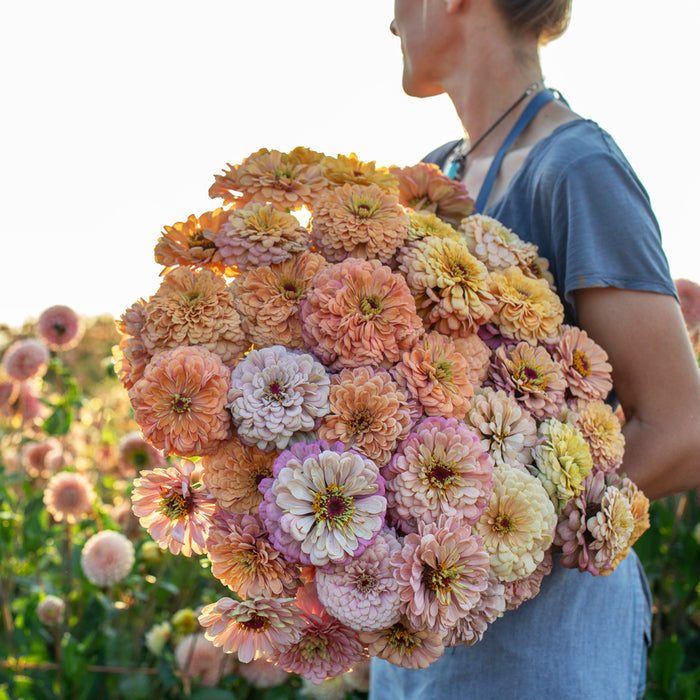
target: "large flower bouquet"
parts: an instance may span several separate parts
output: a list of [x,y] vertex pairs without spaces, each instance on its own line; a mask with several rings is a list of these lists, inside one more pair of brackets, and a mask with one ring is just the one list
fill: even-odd
[[476,643],[493,620],[535,595],[555,562],[596,575],[610,574],[648,525],[648,500],[620,470],[624,445],[619,419],[604,400],[612,387],[606,354],[583,330],[564,323],[564,310],[537,249],[493,219],[475,213],[468,193],[433,165],[385,169],[351,156],[329,157],[302,147],[286,153],[263,148],[217,176],[209,194],[223,199],[223,207],[166,227],[155,247],[156,261],[164,267],[161,286],[151,298],[134,303],[122,316],[115,365],[145,439],[169,456],[169,465],[140,473],[132,493],[133,511],[161,547],[187,556],[207,554],[214,575],[232,593],[204,607],[199,618],[209,640],[245,662],[262,656],[315,682],[339,675],[369,654],[412,669],[431,665],[447,646]]

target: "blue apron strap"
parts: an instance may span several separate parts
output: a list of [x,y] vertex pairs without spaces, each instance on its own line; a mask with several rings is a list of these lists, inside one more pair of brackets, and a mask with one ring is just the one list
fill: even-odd
[[534,117],[542,106],[556,97],[555,93],[550,90],[543,90],[535,95],[525,108],[496,154],[492,162],[475,203],[475,212],[482,213],[487,202],[500,168],[501,163],[505,155],[514,142]]

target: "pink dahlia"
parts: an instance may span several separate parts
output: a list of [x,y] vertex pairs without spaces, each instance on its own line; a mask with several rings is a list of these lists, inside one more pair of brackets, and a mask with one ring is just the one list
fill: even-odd
[[329,615],[317,598],[313,584],[308,584],[297,591],[297,604],[301,612],[303,624],[300,638],[284,648],[277,649],[272,656],[273,662],[290,672],[295,673],[317,684],[346,672],[365,656],[363,645],[358,641],[355,631]]
[[97,497],[91,485],[83,475],[78,473],[64,471],[56,474],[50,479],[46,486],[43,497],[43,501],[48,511],[56,521],[65,521],[69,523],[75,523],[89,514]]
[[241,514],[230,514],[219,509],[214,515],[212,525],[209,530],[206,543],[207,554],[212,566],[212,574],[222,583],[238,594],[242,598],[261,596],[278,596],[293,595],[299,584],[299,576],[297,568],[286,561],[280,553],[270,543],[262,523],[257,515]]
[[398,586],[390,560],[393,553],[400,552],[401,546],[392,530],[384,528],[377,536],[374,542],[367,547],[362,554],[354,558],[347,566],[336,565],[316,570],[315,581],[318,597],[330,614],[352,629],[367,631],[384,629],[398,622],[400,615],[400,603]]
[[350,258],[319,272],[314,280],[313,287],[301,305],[302,336],[308,348],[333,370],[369,365],[388,366],[398,361],[401,353],[411,347],[422,332],[422,324],[416,313],[415,303],[403,277],[377,261]]
[[228,438],[231,433],[231,420],[226,408],[226,402],[230,372],[218,356],[203,347],[193,346],[165,350],[156,354],[149,363],[142,378],[128,391],[135,418],[144,436],[152,445],[168,454],[175,454],[186,457],[210,454],[216,450],[220,441]]
[[612,472],[618,470],[622,463],[624,453],[625,439],[619,420],[610,405],[601,400],[596,400],[587,402],[578,401],[575,407],[578,416],[575,426],[588,444],[594,467],[605,472]]
[[435,522],[443,515],[454,516],[453,520],[473,525],[487,506],[493,482],[493,461],[480,444],[478,436],[463,423],[454,418],[431,417],[420,422],[400,446],[385,471],[387,505],[390,516],[404,532],[416,532],[422,523]]
[[308,354],[288,350],[282,346],[277,345],[252,351],[232,371],[227,406],[237,427],[240,439],[247,444],[256,446],[263,450],[277,449],[281,450],[300,435],[312,431],[317,420],[328,412],[330,379],[323,365]]
[[515,609],[527,600],[533,598],[539,593],[544,576],[551,574],[553,563],[552,551],[550,547],[545,553],[544,557],[533,572],[524,578],[518,579],[504,583],[504,592],[507,610]]
[[174,650],[175,660],[178,668],[185,678],[197,681],[199,685],[206,687],[214,687],[218,684],[222,677],[233,670],[232,659],[208,640],[203,633],[195,633],[186,636],[178,642]]
[[412,626],[406,617],[402,616],[399,621],[387,629],[373,632],[361,632],[358,637],[367,648],[370,656],[380,658],[400,667],[416,669],[426,668],[444,654],[444,646],[442,640],[443,634]]
[[46,346],[38,340],[31,338],[16,340],[8,348],[3,355],[2,366],[8,376],[14,381],[21,382],[34,377],[41,377],[47,372],[50,355]]
[[342,370],[340,374],[331,376],[330,399],[330,410],[321,421],[316,430],[318,437],[331,443],[339,441],[372,459],[381,468],[389,461],[398,443],[408,435],[412,422],[411,412],[406,404],[406,398],[387,370],[362,367]]
[[463,419],[469,408],[469,399],[473,393],[473,388],[467,376],[467,360],[457,349],[452,339],[448,336],[433,331],[426,334],[409,350],[403,353],[401,360],[393,367],[392,372],[397,382],[406,392],[409,399],[417,403],[427,416],[452,416]]
[[348,564],[353,557],[358,557],[373,540],[383,525],[386,506],[384,495],[384,480],[374,462],[356,452],[346,450],[340,442],[330,446],[323,440],[310,444],[296,443],[289,450],[282,452],[275,462],[273,479],[264,479],[259,486],[264,498],[259,511],[274,546],[284,554],[287,560],[320,566],[332,563]]
[[278,649],[288,647],[300,638],[303,621],[293,598],[270,598],[260,597],[248,600],[238,601],[225,597],[202,608],[198,619],[205,631],[205,637],[217,647],[222,647],[226,653],[236,653],[239,660],[245,663],[265,655],[270,655]]
[[696,331],[700,326],[700,285],[693,281],[686,279],[675,279],[675,285],[680,301],[681,311],[687,327],[690,332]]
[[63,448],[59,440],[54,437],[49,437],[36,442],[28,442],[23,445],[20,452],[21,460],[23,466],[28,476],[35,478],[47,478],[58,470],[63,464]]
[[612,388],[611,372],[612,368],[608,361],[607,353],[589,337],[585,331],[577,327],[564,325],[561,330],[561,334],[552,352],[553,358],[561,365],[567,385],[567,395],[588,400],[605,399]]
[[44,310],[39,317],[36,330],[38,338],[52,350],[61,351],[69,350],[78,345],[84,333],[84,325],[82,320],[72,308],[62,305],[55,305]]
[[134,548],[130,540],[120,533],[112,530],[103,530],[90,537],[83,548],[81,555],[81,567],[88,580],[95,585],[103,587],[119,583],[127,577],[131,570],[135,561]]
[[482,448],[491,455],[496,465],[524,466],[530,463],[532,458],[531,451],[537,440],[537,428],[536,421],[517,401],[513,396],[487,387],[477,392],[472,401],[472,407],[465,419],[466,424],[480,437]]
[[139,431],[132,431],[124,436],[120,441],[118,447],[118,465],[121,475],[127,477],[134,477],[139,471],[163,467],[165,463],[165,459],[162,453],[154,448],[149,442],[145,440]]
[[63,621],[65,614],[65,603],[63,599],[53,595],[47,595],[37,604],[36,612],[38,619],[45,625],[51,627],[59,626]]
[[557,415],[563,405],[566,383],[561,369],[544,347],[540,346],[534,347],[526,342],[520,342],[514,348],[498,347],[494,354],[490,371],[490,380],[494,388],[503,390],[512,395],[539,421]]
[[187,557],[206,552],[205,544],[212,517],[216,507],[216,502],[202,487],[193,483],[195,476],[195,464],[187,460],[182,460],[165,469],[155,469],[151,471],[141,471],[141,477],[134,480],[134,489],[131,497],[133,512],[139,518],[140,522],[162,549],[168,548],[172,554],[182,554]]
[[401,552],[394,554],[391,560],[399,585],[403,611],[414,628],[425,629],[442,634],[452,627],[477,604],[481,594],[487,587],[487,578],[489,567],[489,555],[483,547],[481,538],[471,530],[470,526],[460,520],[443,516],[436,522],[418,522],[418,533],[410,533],[405,538]]
[[349,257],[365,259],[377,259],[387,264],[406,238],[408,231],[408,218],[397,197],[389,194],[376,185],[347,184],[331,190],[320,196],[313,208],[312,227],[312,237],[315,249],[331,262],[339,262]]
[[285,683],[290,677],[287,671],[286,671],[274,663],[266,655],[244,664],[242,663],[237,666],[236,672],[251,684],[257,688],[270,688]]

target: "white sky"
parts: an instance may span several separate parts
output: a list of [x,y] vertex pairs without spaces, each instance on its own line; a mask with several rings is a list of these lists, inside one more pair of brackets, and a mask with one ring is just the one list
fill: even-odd
[[[286,150],[302,145],[331,154],[356,152],[361,159],[384,165],[411,165],[440,143],[460,135],[460,127],[447,98],[411,99],[402,93],[399,41],[388,32],[394,0],[247,0],[125,0],[109,3],[102,0],[7,0],[0,5],[0,232],[4,243],[0,260],[0,321],[16,325],[53,304],[67,304],[86,316],[107,312],[117,316],[139,298],[151,296],[160,284],[152,250],[163,227],[220,205],[206,195],[216,173],[262,147]],[[699,96],[698,91],[700,8],[699,0],[574,0],[574,16],[568,33],[541,52],[547,84],[561,90],[576,111],[595,120],[612,133],[645,184],[660,222],[673,276],[700,280],[697,205],[700,194]]]

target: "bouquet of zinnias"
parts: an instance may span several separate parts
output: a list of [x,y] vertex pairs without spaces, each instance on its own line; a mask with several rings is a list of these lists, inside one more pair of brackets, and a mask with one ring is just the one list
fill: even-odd
[[123,341],[115,350],[116,368],[145,439],[171,457],[168,467],[142,471],[133,488],[133,511],[161,547],[186,556],[207,554],[213,574],[232,593],[205,607],[199,619],[211,641],[245,662],[262,656],[317,683],[340,674],[369,654],[415,669],[436,661],[446,646],[477,643],[492,620],[537,594],[557,551],[561,565],[603,575],[610,573],[648,525],[648,501],[629,479],[618,473],[625,445],[619,421],[605,399],[612,387],[606,353],[580,329],[564,324],[564,310],[537,249],[494,220],[475,213],[467,191],[432,165],[385,169],[351,156],[330,157],[299,147],[288,153],[262,149],[217,177],[209,195],[223,198],[224,207],[167,227],[155,247],[156,261],[164,266],[162,285],[151,298],[133,303],[118,322]]

